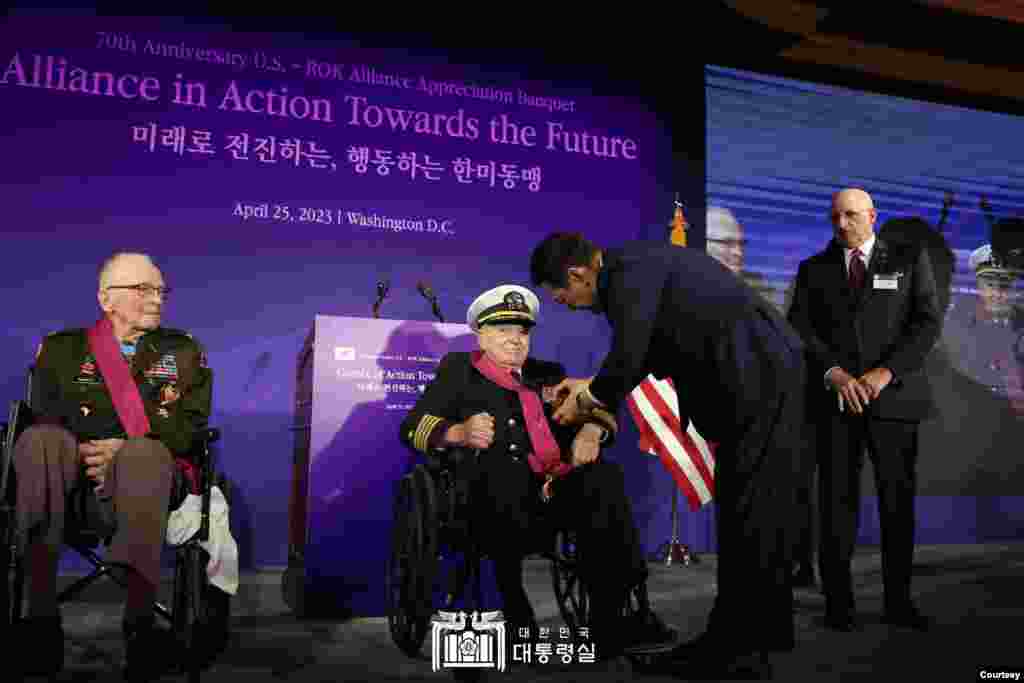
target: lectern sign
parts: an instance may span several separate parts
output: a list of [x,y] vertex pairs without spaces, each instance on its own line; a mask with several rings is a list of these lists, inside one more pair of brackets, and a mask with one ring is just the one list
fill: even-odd
[[297,611],[308,613],[317,611],[375,616],[384,614],[384,570],[389,551],[394,483],[410,468],[417,456],[399,442],[399,425],[435,375],[438,362],[448,351],[476,349],[476,338],[465,325],[366,318],[317,316],[307,345],[300,357],[297,377],[295,482],[292,494],[290,560],[293,575],[302,575],[294,587],[303,589]]

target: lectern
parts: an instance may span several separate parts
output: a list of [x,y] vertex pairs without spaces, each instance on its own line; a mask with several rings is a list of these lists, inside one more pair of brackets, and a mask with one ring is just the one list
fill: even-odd
[[317,316],[297,360],[294,423],[293,477],[290,502],[289,563],[284,582],[286,602],[301,616],[382,616],[385,612],[385,570],[390,548],[392,510],[395,482],[413,466],[418,456],[399,442],[399,424],[435,374],[438,361],[449,351],[477,349],[476,338],[465,324],[349,317]]

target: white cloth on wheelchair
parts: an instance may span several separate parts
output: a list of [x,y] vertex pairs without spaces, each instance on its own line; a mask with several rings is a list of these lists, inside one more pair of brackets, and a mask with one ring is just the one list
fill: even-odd
[[[231,595],[236,595],[239,583],[239,561],[237,544],[230,532],[228,504],[220,488],[211,486],[209,538],[207,542],[200,542],[200,546],[209,553],[210,557],[207,567],[207,573],[211,583]],[[201,496],[189,493],[180,507],[170,513],[168,520],[166,538],[169,545],[176,546],[185,543],[199,531],[201,516]]]

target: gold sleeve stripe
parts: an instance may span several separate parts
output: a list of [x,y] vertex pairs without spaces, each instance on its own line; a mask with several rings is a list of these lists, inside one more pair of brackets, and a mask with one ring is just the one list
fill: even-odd
[[433,430],[442,420],[442,418],[430,415],[424,415],[421,419],[417,427],[413,440],[413,444],[414,448],[422,452],[426,452],[428,448],[428,440],[430,435]]

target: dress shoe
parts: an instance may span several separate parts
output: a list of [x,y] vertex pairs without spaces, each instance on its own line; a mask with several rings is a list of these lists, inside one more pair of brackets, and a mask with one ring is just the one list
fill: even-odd
[[125,656],[124,679],[132,683],[152,682],[175,667],[175,657],[179,652],[179,648],[170,632],[157,627],[152,616],[123,621],[123,631],[125,642]]
[[710,651],[717,651],[722,649],[721,640],[709,632],[705,631],[696,637],[688,641],[682,643],[672,649],[668,654],[669,659],[677,659],[681,660],[694,658]]
[[885,614],[883,618],[883,622],[890,625],[912,629],[923,632],[929,630],[932,624],[930,619],[924,615],[915,606],[909,606],[898,609],[892,610],[886,610]]
[[622,625],[623,642],[622,647],[623,652],[628,655],[663,652],[678,641],[678,631],[664,622],[653,610],[649,609],[627,618]]
[[827,613],[825,619],[825,624],[829,629],[841,632],[853,632],[859,630],[859,624],[853,612],[849,611],[841,612]]
[[20,673],[22,677],[37,676],[54,677],[63,670],[64,656],[64,636],[61,617],[57,615],[48,617],[31,617],[18,621],[13,628],[13,646],[11,650],[14,656],[13,667],[16,676]]

